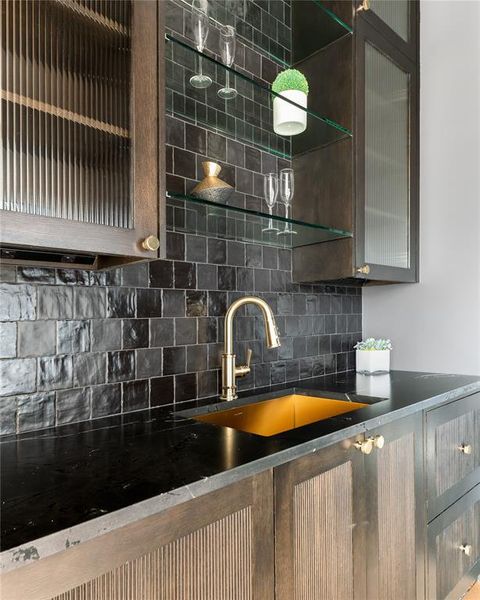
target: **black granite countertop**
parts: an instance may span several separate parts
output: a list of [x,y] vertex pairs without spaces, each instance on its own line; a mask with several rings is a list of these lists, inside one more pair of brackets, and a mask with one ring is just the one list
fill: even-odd
[[[369,377],[352,373],[312,379],[264,390],[263,394],[282,388],[332,392],[334,397],[370,396],[372,404],[357,411],[270,437],[265,437],[186,419],[172,412],[172,407],[158,408],[20,435],[3,437],[1,444],[1,518],[2,570],[8,570],[81,542],[164,508],[219,488],[231,482],[280,464],[320,447],[379,426],[400,417],[480,390],[480,377],[395,371],[387,375]],[[181,404],[182,410],[217,401]],[[375,402],[374,397],[385,398]]]

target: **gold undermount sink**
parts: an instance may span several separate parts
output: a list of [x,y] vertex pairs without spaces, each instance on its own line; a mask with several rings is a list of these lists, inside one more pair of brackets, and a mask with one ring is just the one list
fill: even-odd
[[220,425],[263,436],[270,436],[332,417],[357,410],[369,405],[362,403],[296,394],[291,394],[280,397],[193,417],[199,421]]

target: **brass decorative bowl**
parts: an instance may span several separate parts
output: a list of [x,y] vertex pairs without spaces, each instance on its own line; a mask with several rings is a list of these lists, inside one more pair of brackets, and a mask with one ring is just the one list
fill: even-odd
[[205,178],[195,186],[191,193],[192,196],[213,202],[225,204],[233,193],[234,189],[231,185],[220,179],[218,176],[221,170],[221,166],[219,164],[212,161],[206,161],[202,163]]

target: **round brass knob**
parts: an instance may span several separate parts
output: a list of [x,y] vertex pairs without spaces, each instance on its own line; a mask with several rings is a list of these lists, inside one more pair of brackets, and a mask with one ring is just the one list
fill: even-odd
[[370,0],[363,0],[357,9],[357,12],[364,11],[368,11],[370,8]]
[[458,448],[460,451],[461,452],[467,455],[470,455],[472,452],[472,448],[471,444],[466,443],[462,443]]
[[376,448],[381,449],[383,448],[385,443],[385,440],[384,436],[380,435],[378,435],[373,438],[373,443]]
[[468,544],[463,544],[459,546],[460,551],[466,555],[467,556],[471,556],[472,552],[472,545]]
[[363,441],[358,441],[354,443],[355,448],[356,448],[362,452],[363,454],[368,455],[372,452],[374,445],[373,440],[372,438],[368,438]]
[[357,272],[360,273],[364,275],[368,275],[370,272],[370,266],[367,264],[357,268]]
[[159,239],[155,236],[153,235],[149,235],[141,242],[141,246],[146,250],[151,251],[157,251],[160,245]]

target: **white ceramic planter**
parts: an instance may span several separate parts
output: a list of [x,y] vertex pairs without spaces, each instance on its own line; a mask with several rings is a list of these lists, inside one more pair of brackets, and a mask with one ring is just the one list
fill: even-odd
[[[297,135],[305,131],[307,123],[307,112],[276,96],[273,101],[273,129],[276,134],[287,136]],[[287,90],[280,92],[280,95],[305,108],[307,107],[307,94],[298,90]]]
[[390,372],[390,350],[356,350],[356,371],[360,373],[367,373]]

